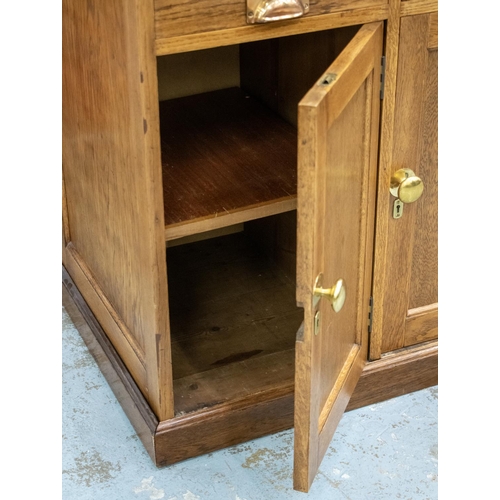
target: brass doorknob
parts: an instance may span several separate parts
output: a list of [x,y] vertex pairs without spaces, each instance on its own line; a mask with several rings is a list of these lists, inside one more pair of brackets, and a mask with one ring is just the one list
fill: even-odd
[[424,185],[421,179],[415,175],[415,174],[411,169],[403,168],[398,170],[392,175],[390,183],[390,193],[404,203],[412,203],[419,199],[422,194],[424,189]]
[[[343,279],[339,279],[334,286],[334,287],[326,289],[319,286],[315,286],[314,291],[314,295],[318,297],[324,297],[331,302],[332,307],[335,312],[339,312],[344,305],[346,298],[346,287],[344,283]],[[316,281],[318,284],[318,279]]]

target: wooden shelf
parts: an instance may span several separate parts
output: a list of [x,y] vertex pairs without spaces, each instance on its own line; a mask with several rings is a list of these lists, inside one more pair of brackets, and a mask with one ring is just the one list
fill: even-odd
[[251,239],[243,232],[168,249],[169,309],[170,313],[175,410],[176,415],[195,411],[229,401],[285,387],[294,387],[294,353],[296,333],[303,319],[303,310],[295,305],[295,282],[256,248]]
[[297,133],[294,127],[237,87],[218,91],[160,102],[161,137],[166,240],[173,239],[295,209],[297,188]]

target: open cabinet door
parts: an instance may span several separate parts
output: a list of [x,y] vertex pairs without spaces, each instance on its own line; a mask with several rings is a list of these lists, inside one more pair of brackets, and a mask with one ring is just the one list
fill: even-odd
[[304,324],[298,335],[296,344],[294,489],[308,491],[337,426],[358,381],[367,359],[368,330],[370,306],[380,100],[380,74],[382,47],[383,22],[362,26],[353,39],[299,104],[298,175],[298,218],[297,301],[304,309]]

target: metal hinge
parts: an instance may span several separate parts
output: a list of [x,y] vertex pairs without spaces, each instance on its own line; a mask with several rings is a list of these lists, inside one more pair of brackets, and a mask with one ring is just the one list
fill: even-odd
[[386,61],[386,57],[382,56],[381,61],[381,65],[380,86],[380,97],[381,101],[384,97],[385,87],[385,79]]
[[372,332],[373,314],[373,298],[371,295],[369,302],[368,324],[368,333],[370,333]]

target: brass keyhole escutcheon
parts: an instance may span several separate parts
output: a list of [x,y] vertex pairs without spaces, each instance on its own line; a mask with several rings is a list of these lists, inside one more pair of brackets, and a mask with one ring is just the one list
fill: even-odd
[[320,322],[320,311],[317,311],[314,317],[314,334],[317,335],[319,334]]
[[390,193],[404,203],[412,203],[419,199],[422,194],[424,189],[424,185],[421,179],[410,169],[406,168],[403,168],[398,170],[392,175],[390,183]]
[[316,279],[314,290],[314,295],[318,300],[322,297],[326,298],[331,304],[334,311],[338,313],[343,307],[346,299],[346,287],[343,279],[338,279],[334,286],[331,288],[324,288],[321,286],[322,274],[320,274]]

